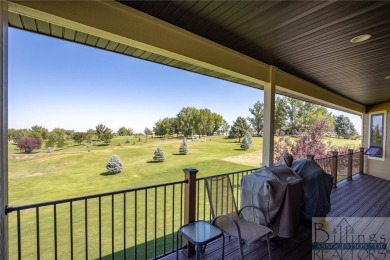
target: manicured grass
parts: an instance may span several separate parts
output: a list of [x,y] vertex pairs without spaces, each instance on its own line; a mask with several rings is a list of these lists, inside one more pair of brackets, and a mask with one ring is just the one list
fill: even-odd
[[[198,176],[202,176],[256,167],[260,165],[261,155],[256,156],[256,151],[260,151],[262,144],[262,138],[254,138],[254,146],[247,151],[241,150],[236,139],[228,139],[220,136],[207,138],[205,142],[199,141],[195,142],[188,141],[189,149],[189,155],[178,155],[181,138],[163,139],[150,137],[148,143],[143,141],[129,144],[124,143],[127,137],[115,137],[109,146],[91,146],[89,153],[85,145],[77,145],[49,153],[42,151],[28,155],[14,152],[13,145],[9,145],[9,197],[10,205],[17,205],[52,200],[116,190],[181,180],[183,179],[183,169],[187,167],[196,167],[199,171]],[[124,169],[120,174],[108,175],[105,168],[106,163],[112,154],[117,154],[124,163]],[[154,151],[158,145],[165,151],[166,158],[164,162],[156,163],[152,160]],[[246,155],[251,159],[243,160],[239,158]],[[116,146],[119,141],[122,146]]]
[[[207,137],[206,142],[196,141],[188,141],[189,149],[189,155],[178,155],[181,138],[162,139],[158,138],[149,138],[147,144],[144,140],[133,144],[134,137],[130,137],[132,143],[126,144],[127,137],[115,137],[109,145],[99,144],[91,147],[89,153],[85,145],[75,145],[48,153],[43,149],[32,154],[24,154],[14,150],[15,145],[9,144],[9,205],[16,205],[47,201],[109,191],[182,180],[183,176],[182,168],[194,167],[199,170],[198,177],[251,168],[260,166],[261,161],[262,137],[253,137],[254,146],[247,151],[241,150],[237,139],[230,139],[220,136]],[[113,153],[119,155],[124,164],[124,169],[120,174],[110,175],[106,173],[105,164]],[[349,146],[358,147],[361,141],[332,138],[325,138],[338,146]],[[158,145],[165,151],[166,158],[164,162],[156,163],[152,161],[153,153]],[[122,146],[116,146],[120,142]]]

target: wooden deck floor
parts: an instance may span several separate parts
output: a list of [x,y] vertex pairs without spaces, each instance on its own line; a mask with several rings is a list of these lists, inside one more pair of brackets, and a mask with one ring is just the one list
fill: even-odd
[[[333,217],[390,217],[390,181],[385,180],[368,175],[355,175],[352,181],[343,181],[338,183],[338,188],[333,189],[331,195],[331,201],[332,209],[328,216]],[[272,249],[272,255],[273,259],[289,259],[293,260],[304,259],[311,259],[311,226],[301,226],[295,237],[286,239],[279,238],[279,245]],[[266,243],[259,243],[249,247],[244,245],[245,259],[251,260],[268,259]],[[222,242],[221,239],[210,243],[202,254],[202,259],[220,259]],[[225,259],[239,259],[239,253],[237,240],[226,238],[225,253]],[[179,259],[185,260],[186,259],[195,259],[195,256],[188,258],[181,252],[179,252]],[[167,260],[176,259],[176,254],[172,254],[162,259]]]

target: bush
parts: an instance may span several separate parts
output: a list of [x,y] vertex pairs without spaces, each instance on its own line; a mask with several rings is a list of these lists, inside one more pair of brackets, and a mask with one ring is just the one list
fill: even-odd
[[287,137],[281,137],[275,140],[274,149],[274,163],[277,164],[279,163],[281,155],[285,153],[289,153],[293,155],[295,160],[296,159],[306,158],[306,155],[311,154],[315,154],[316,158],[322,158],[328,156],[330,151],[334,149],[334,145],[330,142],[324,143],[323,138],[331,129],[331,127],[325,119],[320,119],[312,125],[304,132],[298,135],[295,141],[293,141]]
[[34,150],[36,149],[40,149],[42,144],[42,140],[40,138],[30,137],[24,137],[26,138],[19,139],[17,142],[17,147],[21,150],[22,150],[26,153],[30,153]]
[[188,153],[189,149],[188,150],[187,140],[188,139],[184,138],[181,145],[179,149],[179,153],[185,155]]
[[242,149],[247,150],[252,146],[252,137],[251,135],[247,130],[244,136],[243,140],[240,146]]
[[158,146],[156,150],[155,150],[153,159],[154,161],[158,161],[160,162],[165,160],[165,154],[163,150],[159,147]]
[[248,150],[251,146],[251,144],[246,135],[245,135],[243,140],[240,146],[243,150]]
[[123,164],[120,158],[116,155],[112,155],[108,161],[106,165],[107,172],[110,173],[117,173],[121,172],[123,168]]

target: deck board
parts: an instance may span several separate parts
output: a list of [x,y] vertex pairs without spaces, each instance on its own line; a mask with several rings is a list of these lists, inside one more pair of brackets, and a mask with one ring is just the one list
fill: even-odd
[[[338,183],[338,187],[333,189],[331,195],[331,201],[332,209],[327,216],[334,217],[386,217],[390,216],[390,181],[385,180],[368,175],[354,175],[352,181],[345,180]],[[279,242],[277,246],[272,248],[272,253],[273,259],[293,260],[302,259],[311,259],[311,229],[310,225],[300,226],[296,235],[292,238],[287,239],[283,238],[279,238]],[[248,260],[268,259],[266,242],[260,242],[250,246],[244,246],[245,259]],[[201,259],[207,260],[212,259],[221,259],[221,253],[222,239],[219,239],[209,244],[206,249],[202,254]],[[225,237],[225,259],[239,259],[239,251],[236,239]],[[183,253],[179,252],[180,260],[195,259],[195,255],[188,258]],[[171,260],[176,259],[176,253],[162,258],[165,260]]]

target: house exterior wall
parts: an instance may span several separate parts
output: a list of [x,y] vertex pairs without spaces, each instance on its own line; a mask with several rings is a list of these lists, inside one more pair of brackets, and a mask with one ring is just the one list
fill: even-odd
[[390,124],[389,126],[390,118],[390,101],[389,103],[385,103],[373,106],[368,108],[366,113],[363,117],[363,146],[367,149],[369,145],[369,139],[370,135],[369,130],[370,118],[370,113],[374,112],[385,111],[387,112],[386,117],[386,128],[385,137],[386,135],[384,147],[385,151],[385,156],[384,160],[379,160],[371,159],[367,156],[365,156],[365,173],[372,175],[389,180],[390,180],[390,141],[389,130]]

